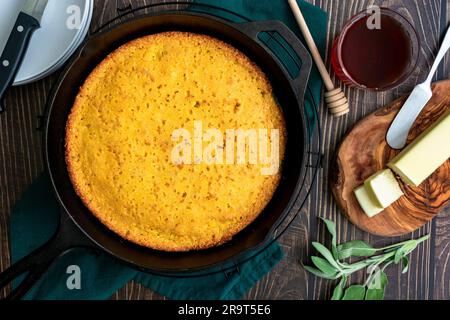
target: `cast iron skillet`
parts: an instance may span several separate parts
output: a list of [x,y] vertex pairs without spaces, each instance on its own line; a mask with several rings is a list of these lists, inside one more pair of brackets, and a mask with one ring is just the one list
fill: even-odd
[[[63,72],[48,101],[44,139],[46,164],[54,189],[55,194],[63,209],[60,226],[52,240],[12,266],[0,275],[0,290],[19,276],[27,273],[25,279],[11,294],[8,298],[13,299],[21,298],[43,274],[57,257],[76,247],[88,247],[102,250],[130,265],[144,271],[171,276],[192,274],[206,270],[223,270],[239,262],[249,251],[261,248],[271,240],[276,227],[288,214],[301,190],[306,172],[305,168],[307,140],[306,126],[303,110],[303,101],[312,61],[307,51],[298,39],[285,25],[278,21],[270,21],[236,24],[203,14],[178,11],[167,13],[141,16],[99,33],[89,38],[71,61]],[[138,246],[123,239],[103,226],[88,210],[77,196],[69,178],[65,161],[65,125],[75,98],[81,85],[90,73],[108,54],[121,45],[137,37],[169,30],[188,31],[210,35],[223,40],[238,48],[259,65],[268,76],[275,90],[275,94],[284,113],[287,124],[288,139],[281,183],[270,203],[259,217],[253,223],[227,243],[219,247],[196,252],[178,253],[166,253]],[[275,56],[257,36],[264,31],[275,31],[287,41],[302,61],[302,66],[298,77],[292,78]]]

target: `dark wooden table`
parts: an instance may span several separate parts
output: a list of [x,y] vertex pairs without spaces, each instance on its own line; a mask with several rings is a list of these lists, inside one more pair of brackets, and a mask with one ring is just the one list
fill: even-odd
[[[403,13],[414,23],[422,42],[419,65],[409,81],[397,89],[384,93],[373,93],[345,88],[351,103],[351,113],[347,118],[332,119],[322,106],[320,115],[324,139],[323,148],[325,155],[324,167],[320,172],[312,194],[295,223],[281,239],[287,257],[247,295],[247,299],[328,299],[334,283],[308,275],[300,266],[299,261],[305,261],[311,252],[310,241],[324,240],[324,226],[319,223],[317,217],[325,217],[335,221],[338,228],[338,241],[342,242],[354,239],[363,239],[374,245],[378,245],[431,233],[431,239],[411,255],[411,270],[403,276],[399,267],[389,267],[388,272],[390,281],[387,294],[388,299],[450,299],[450,207],[432,222],[412,234],[400,239],[385,239],[369,235],[352,226],[341,214],[333,201],[329,187],[329,166],[335,149],[345,134],[358,120],[398,97],[410,92],[414,86],[425,78],[437,51],[440,39],[447,27],[450,19],[450,0],[374,0],[307,0],[328,12],[330,17],[328,36],[328,46],[349,17],[373,3],[390,7]],[[27,186],[43,171],[41,135],[36,129],[38,116],[42,114],[47,94],[57,75],[53,75],[39,82],[12,89],[7,97],[8,112],[0,116],[0,267],[2,271],[10,265],[8,234],[10,210]],[[127,7],[131,1],[135,6],[153,1],[95,0],[95,10],[92,25],[92,30],[115,16],[117,8]],[[114,295],[111,299],[158,299],[162,298],[137,284],[131,283]],[[436,79],[448,78],[450,71],[450,60],[448,56],[437,72]],[[350,279],[355,282],[364,280],[364,273]]]

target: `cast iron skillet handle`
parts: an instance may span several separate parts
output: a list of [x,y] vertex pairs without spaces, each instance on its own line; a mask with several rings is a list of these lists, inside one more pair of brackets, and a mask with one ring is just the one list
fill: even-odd
[[[284,24],[280,21],[276,20],[270,20],[268,21],[260,21],[244,23],[235,23],[234,25],[240,30],[264,47],[268,47],[257,36],[262,32],[266,32],[275,31],[279,33],[293,49],[301,60],[302,64],[298,76],[290,81],[297,96],[303,99],[307,86],[307,81],[304,79],[308,79],[312,66],[312,60],[308,50],[304,46],[298,37]],[[278,62],[279,60],[273,52],[268,48],[268,51]],[[289,73],[284,66],[280,63],[290,79]]]
[[29,273],[16,289],[11,292],[11,294],[4,299],[11,300],[17,300],[22,298],[43,275],[56,259],[75,247],[93,247],[92,243],[84,236],[67,216],[62,215],[60,225],[55,235],[45,244],[27,256],[22,259],[0,274],[0,289],[2,289],[20,276]]
[[31,37],[35,30],[39,28],[40,26],[39,22],[34,18],[22,12],[19,15],[17,20],[0,59],[0,113],[5,111],[4,101],[4,97],[8,88],[12,85],[21,65],[29,44]]

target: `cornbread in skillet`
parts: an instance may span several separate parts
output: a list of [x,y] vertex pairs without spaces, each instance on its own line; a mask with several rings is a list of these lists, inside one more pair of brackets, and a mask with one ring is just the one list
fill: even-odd
[[283,115],[273,95],[271,86],[262,71],[241,52],[220,40],[204,35],[181,32],[165,32],[137,39],[122,46],[107,57],[90,75],[79,92],[68,120],[66,138],[66,159],[70,176],[75,189],[85,205],[102,223],[125,239],[140,245],[163,251],[185,251],[209,248],[224,243],[252,222],[268,204],[279,184],[280,174],[266,175],[260,173],[265,164],[176,164],[172,159],[173,149],[179,142],[173,140],[172,133],[182,127],[193,133],[195,124],[201,121],[204,130],[215,128],[225,133],[227,129],[278,129],[280,133],[280,164],[284,156],[286,133]]

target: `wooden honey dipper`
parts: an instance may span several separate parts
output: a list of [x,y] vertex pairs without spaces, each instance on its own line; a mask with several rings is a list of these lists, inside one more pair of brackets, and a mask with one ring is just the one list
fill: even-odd
[[298,24],[301,30],[322,78],[327,91],[325,94],[325,100],[331,114],[335,117],[339,117],[349,113],[349,104],[344,92],[338,87],[337,89],[334,85],[312,36],[299,6],[298,5],[296,0],[287,0],[290,6]]

